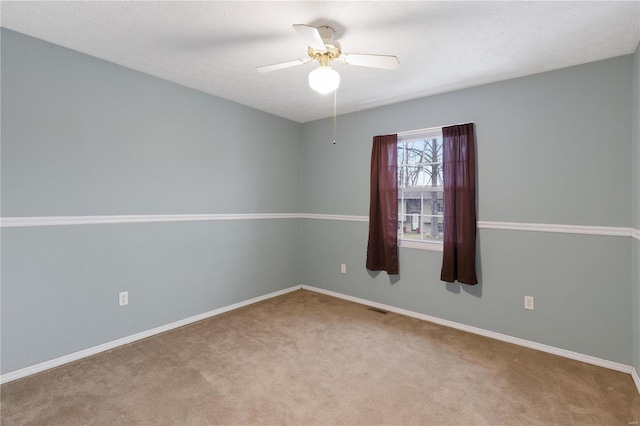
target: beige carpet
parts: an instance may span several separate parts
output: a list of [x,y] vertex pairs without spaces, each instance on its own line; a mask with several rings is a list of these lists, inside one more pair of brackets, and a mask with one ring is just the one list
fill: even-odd
[[640,397],[629,375],[597,367],[391,313],[381,314],[361,305],[304,290],[300,290],[1,386],[1,425],[77,425],[318,424],[408,424],[437,425],[502,424],[623,425],[640,420]]

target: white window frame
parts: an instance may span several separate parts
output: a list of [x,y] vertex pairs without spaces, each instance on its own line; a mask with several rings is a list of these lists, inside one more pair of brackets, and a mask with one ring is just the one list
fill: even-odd
[[[398,132],[398,143],[404,143],[412,140],[442,138],[442,127],[431,127],[433,128],[422,129],[403,132]],[[404,239],[398,238],[398,243],[399,247],[426,250],[439,251],[443,251],[443,243],[438,241]],[[423,204],[421,201],[421,212],[419,216],[424,217],[422,209]],[[400,216],[401,212],[399,210],[398,215]]]

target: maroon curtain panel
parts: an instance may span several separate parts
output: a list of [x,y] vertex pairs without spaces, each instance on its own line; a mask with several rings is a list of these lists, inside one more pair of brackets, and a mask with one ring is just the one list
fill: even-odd
[[472,285],[477,284],[476,267],[476,209],[475,194],[476,190],[475,171],[475,139],[473,123],[443,127],[444,207],[444,228],[443,261],[440,280],[448,282],[458,282]]
[[371,165],[370,204],[369,227],[369,235],[367,251],[366,268],[373,271],[383,270],[390,274],[399,274],[399,266],[397,232],[398,209],[397,202],[398,195],[397,176],[397,134],[373,137]]

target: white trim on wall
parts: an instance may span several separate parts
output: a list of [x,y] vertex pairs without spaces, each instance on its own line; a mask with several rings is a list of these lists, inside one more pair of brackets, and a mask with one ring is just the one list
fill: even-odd
[[401,248],[405,248],[425,250],[436,251],[443,252],[443,244],[440,242],[435,242],[415,240],[415,241],[407,239],[405,240],[400,240],[397,245]]
[[639,393],[640,393],[640,376],[637,369],[633,368],[633,371],[631,372],[632,378],[637,388]]
[[180,327],[215,316],[240,308],[300,289],[300,284],[292,287],[274,292],[230,305],[174,322],[148,330],[132,335],[60,357],[18,370],[6,373],[0,376],[0,384],[2,384],[28,376],[84,358],[121,346],[146,338]]
[[[640,239],[640,230],[632,228],[624,227],[597,226],[530,223],[505,222],[486,221],[478,221],[477,224],[478,229],[508,230],[517,231],[523,231],[576,234],[612,236],[619,236],[626,237],[631,236]],[[304,213],[301,218],[308,219],[335,220],[365,222],[369,221],[368,216],[346,215],[312,214]]]
[[510,343],[598,366],[625,373],[630,374],[640,394],[640,377],[637,370],[631,366],[527,340],[423,314],[364,299],[359,298],[307,285],[299,285],[274,292],[181,320],[83,350],[66,355],[21,369],[0,375],[0,385],[22,378],[121,346],[180,327],[215,316],[262,301],[301,289],[315,292],[411,317]]
[[369,216],[343,215],[318,214],[302,213],[301,217],[305,219],[310,219],[331,220],[348,221],[365,222],[369,222]]
[[237,220],[264,219],[298,219],[302,217],[299,213],[261,213],[257,214],[174,214],[152,215],[109,215],[87,216],[60,216],[38,217],[5,217],[0,219],[0,227],[5,228],[74,225],[103,224],[139,223],[162,222],[179,222],[202,221]]
[[303,284],[302,289],[311,291],[365,305],[406,316],[411,317],[479,335],[529,348],[594,365],[629,374],[631,375],[640,394],[640,378],[636,369],[632,366],[560,348],[527,340],[480,328],[411,311],[384,304],[363,299],[324,289]]
[[615,236],[629,237],[632,233],[632,228],[624,227],[595,226],[579,225],[548,224],[530,223],[500,222],[478,221],[477,225],[479,229],[509,230],[518,231],[546,232],[553,233],[562,233],[592,235]]
[[[172,214],[150,215],[110,215],[76,216],[19,217],[6,217],[0,218],[0,227],[4,228],[25,227],[55,226],[136,223],[207,221],[236,220],[291,219],[311,219],[356,222],[369,222],[368,216],[297,213],[256,213],[254,214]],[[561,233],[592,235],[632,237],[640,240],[640,230],[633,228],[623,227],[573,225],[505,222],[477,221],[478,229],[485,229]]]

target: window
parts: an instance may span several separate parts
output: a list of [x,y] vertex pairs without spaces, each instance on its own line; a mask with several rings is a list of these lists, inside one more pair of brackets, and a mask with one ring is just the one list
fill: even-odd
[[441,250],[443,241],[444,219],[443,162],[443,144],[442,129],[438,127],[416,131],[399,133],[397,147],[398,185],[398,236],[401,246],[408,246]]

